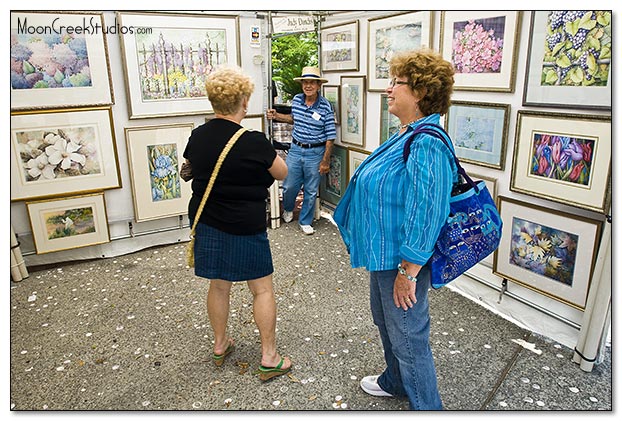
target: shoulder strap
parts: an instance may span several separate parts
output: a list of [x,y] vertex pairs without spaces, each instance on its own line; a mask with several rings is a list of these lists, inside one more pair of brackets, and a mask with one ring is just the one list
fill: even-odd
[[239,138],[246,130],[243,126],[234,134],[225,146],[222,151],[217,161],[213,170],[208,184],[195,216],[193,225],[191,229],[190,237],[193,237],[197,225],[201,214],[207,200],[212,189],[221,166],[229,152]]
[[468,175],[461,165],[453,149],[449,146],[448,139],[450,138],[446,131],[439,125],[432,123],[424,123],[417,127],[413,132],[411,137],[407,139],[404,146],[403,155],[404,162],[407,162],[410,152],[410,147],[416,135],[421,133],[430,135],[439,139],[444,143],[452,154],[459,173],[471,187],[477,188],[476,184]]

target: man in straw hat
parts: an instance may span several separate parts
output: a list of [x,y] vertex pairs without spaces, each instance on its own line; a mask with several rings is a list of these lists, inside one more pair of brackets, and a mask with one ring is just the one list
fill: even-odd
[[303,186],[304,192],[302,207],[299,217],[300,227],[303,233],[309,235],[315,233],[312,225],[316,199],[322,174],[328,174],[330,166],[330,157],[334,140],[336,136],[334,113],[328,100],[319,94],[322,83],[329,81],[321,77],[318,67],[304,67],[301,76],[293,79],[301,83],[303,92],[295,96],[292,101],[292,115],[278,113],[273,109],[268,109],[266,115],[268,119],[293,124],[292,143],[286,161],[288,168],[288,175],[283,183],[283,220],[287,223],[293,221],[293,211],[298,193]]

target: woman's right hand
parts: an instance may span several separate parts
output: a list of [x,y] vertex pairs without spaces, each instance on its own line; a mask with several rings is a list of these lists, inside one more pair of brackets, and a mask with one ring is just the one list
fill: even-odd
[[270,120],[276,119],[276,115],[277,113],[275,109],[267,109],[266,112],[266,117],[269,121]]

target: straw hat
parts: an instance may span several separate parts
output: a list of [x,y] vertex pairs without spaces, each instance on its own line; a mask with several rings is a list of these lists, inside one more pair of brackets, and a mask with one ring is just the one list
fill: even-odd
[[328,82],[328,80],[321,77],[319,68],[315,67],[305,67],[302,69],[302,73],[300,77],[297,77],[293,79],[296,81],[302,82],[302,80],[316,80],[322,82],[320,83],[324,83]]

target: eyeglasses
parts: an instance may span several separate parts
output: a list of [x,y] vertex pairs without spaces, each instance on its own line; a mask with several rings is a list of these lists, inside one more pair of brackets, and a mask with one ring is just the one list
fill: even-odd
[[391,88],[394,88],[396,84],[397,85],[409,85],[409,82],[407,81],[399,81],[395,79],[397,78],[393,78],[389,81],[389,85],[387,85]]

